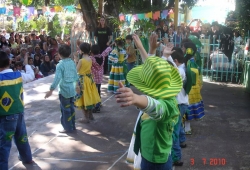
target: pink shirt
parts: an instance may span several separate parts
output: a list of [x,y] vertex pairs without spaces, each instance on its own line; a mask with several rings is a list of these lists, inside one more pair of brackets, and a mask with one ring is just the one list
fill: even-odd
[[[103,67],[106,55],[107,57],[109,53],[112,49],[111,47],[107,47],[102,53],[103,54],[93,55],[95,56],[90,56],[90,57],[92,60],[92,69],[91,67],[93,77],[96,84],[101,84],[103,79]],[[100,65],[97,63],[95,58],[97,57],[100,58],[102,57],[103,59],[103,61],[101,65]]]

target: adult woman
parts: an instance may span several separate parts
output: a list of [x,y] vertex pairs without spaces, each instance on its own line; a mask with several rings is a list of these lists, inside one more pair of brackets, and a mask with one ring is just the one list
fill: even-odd
[[32,45],[31,41],[29,36],[25,36],[24,39],[24,43],[26,48],[29,46],[27,45]]
[[46,52],[45,47],[46,49],[46,45],[47,43],[45,37],[43,35],[39,35],[40,40],[39,44],[40,48],[41,49],[43,54],[47,53]]
[[17,43],[18,47],[22,44],[22,40],[20,38],[19,34],[17,32],[15,35],[15,42]]
[[51,62],[51,64],[55,66],[56,68],[56,66],[59,62],[60,61],[60,57],[59,57],[58,53],[56,53],[53,58],[54,58]]
[[47,52],[50,47],[51,43],[51,36],[47,36],[46,43],[43,44],[43,48],[45,53]]
[[45,77],[50,75],[54,73],[55,71],[55,66],[50,63],[50,59],[48,55],[44,55],[43,63],[41,64],[40,69],[42,73],[44,76]]
[[34,61],[33,62],[34,66],[40,68],[40,66],[42,62],[39,55],[35,54],[34,57]]
[[15,42],[13,37],[11,36],[9,39],[9,43],[11,48],[14,49],[12,48],[17,48],[18,46],[19,45]]
[[174,32],[172,28],[169,28],[168,33],[169,42],[173,42]]
[[58,51],[58,43],[55,38],[51,38],[50,43],[50,47],[48,51],[48,54],[51,60],[53,60],[55,55]]
[[17,49],[20,49],[20,45],[21,46],[23,42],[20,35],[18,34],[20,33],[16,33],[14,36],[14,39],[18,46],[17,45]]
[[10,42],[7,42],[5,37],[3,36],[1,37],[0,48],[6,48],[12,46],[8,43]]
[[[94,35],[95,41],[99,45],[100,49],[101,54],[110,44],[112,39],[112,33],[110,28],[106,26],[105,22],[105,18],[103,17],[101,17],[99,23],[99,24],[96,30],[95,31]],[[105,60],[104,67],[104,74],[108,72],[108,60]]]

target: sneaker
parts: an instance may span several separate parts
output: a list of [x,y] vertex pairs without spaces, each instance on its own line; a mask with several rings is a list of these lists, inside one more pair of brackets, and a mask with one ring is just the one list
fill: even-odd
[[64,130],[59,130],[59,133],[74,133],[74,130],[68,130],[62,129]]
[[97,107],[93,109],[92,112],[95,113],[100,113],[100,107]]
[[180,143],[180,147],[182,148],[186,148],[187,146],[188,145],[184,142],[182,143]]
[[173,161],[173,166],[183,166],[183,162],[179,161],[175,161],[174,163]]
[[185,134],[188,135],[192,135],[191,129],[190,131],[185,131]]
[[33,160],[25,162],[23,161],[22,160],[20,156],[18,156],[18,159],[24,164],[31,164],[35,163]]

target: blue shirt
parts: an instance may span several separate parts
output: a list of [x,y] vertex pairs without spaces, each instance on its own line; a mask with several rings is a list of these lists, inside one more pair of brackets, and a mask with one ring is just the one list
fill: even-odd
[[50,88],[52,90],[54,90],[59,84],[59,94],[66,98],[70,98],[76,95],[75,86],[76,82],[78,79],[78,77],[75,63],[73,61],[71,58],[67,58],[60,60],[56,67],[56,71],[54,80]]

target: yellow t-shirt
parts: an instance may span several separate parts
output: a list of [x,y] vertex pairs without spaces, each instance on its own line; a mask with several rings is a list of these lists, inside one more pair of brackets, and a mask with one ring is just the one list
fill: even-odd
[[136,53],[134,47],[131,45],[127,47],[126,52],[128,54],[127,63],[131,63],[136,61]]

